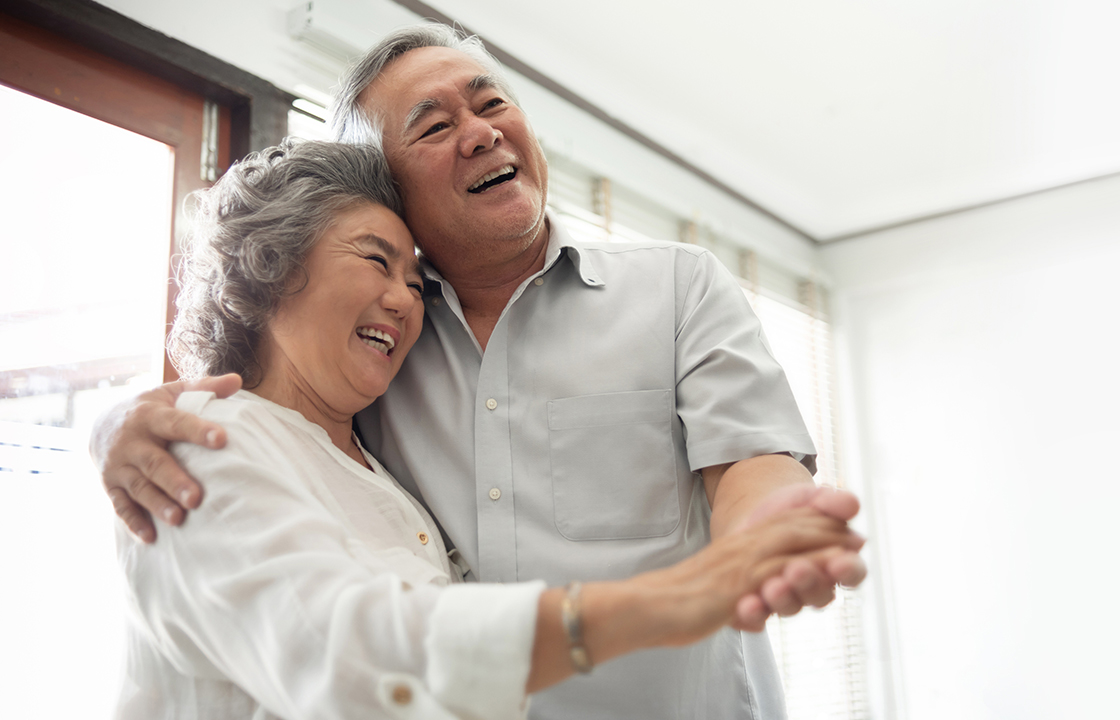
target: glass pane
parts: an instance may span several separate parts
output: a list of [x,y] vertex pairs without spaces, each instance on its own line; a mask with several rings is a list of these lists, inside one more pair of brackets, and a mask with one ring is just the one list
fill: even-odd
[[0,85],[0,153],[6,167],[0,178],[0,486],[0,576],[6,591],[0,596],[0,676],[15,680],[0,697],[0,717],[109,717],[116,697],[123,654],[123,599],[113,546],[112,513],[85,451],[90,423],[103,408],[161,380],[171,214],[173,155],[168,146]]

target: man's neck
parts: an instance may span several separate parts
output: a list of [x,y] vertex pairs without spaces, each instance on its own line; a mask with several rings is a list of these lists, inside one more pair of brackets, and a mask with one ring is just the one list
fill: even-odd
[[527,250],[508,262],[457,273],[441,273],[446,281],[450,283],[457,295],[466,321],[481,348],[485,351],[489,339],[503,311],[518,288],[524,281],[544,268],[548,248],[549,226],[547,220],[543,225],[540,233]]

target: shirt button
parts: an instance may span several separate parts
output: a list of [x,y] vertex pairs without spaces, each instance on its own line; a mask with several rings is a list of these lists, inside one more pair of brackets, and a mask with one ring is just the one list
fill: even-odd
[[417,536],[422,545],[427,545],[429,538],[427,534],[423,532],[417,532]]
[[497,501],[501,496],[501,491],[496,487],[489,490],[489,495],[490,499]]
[[497,408],[498,404],[496,400],[491,398],[486,401],[486,407],[490,410],[494,410]]
[[393,687],[391,695],[393,701],[399,705],[408,705],[412,699],[412,691],[407,685],[399,684]]
[[539,277],[534,280],[535,285],[540,286],[544,284],[544,279],[540,277]]
[[438,307],[441,303],[441,298],[439,297],[435,297],[431,298],[430,302],[433,307]]

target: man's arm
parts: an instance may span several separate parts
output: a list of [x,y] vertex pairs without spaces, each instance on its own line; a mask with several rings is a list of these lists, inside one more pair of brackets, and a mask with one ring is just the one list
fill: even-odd
[[[733,463],[703,468],[702,474],[711,510],[711,533],[713,540],[738,531],[778,512],[794,507],[811,506],[823,514],[847,521],[858,513],[859,503],[849,492],[815,487],[809,472],[789,455],[764,455]],[[739,606],[737,628],[760,632],[770,612],[791,616],[807,605],[822,607],[833,600],[836,584],[857,585],[866,576],[866,567],[857,553],[838,548],[815,564],[802,560],[790,562],[781,576],[772,578],[764,584],[760,593],[744,599]]]
[[90,439],[90,455],[102,475],[103,484],[116,512],[132,533],[148,544],[156,539],[153,515],[173,525],[181,524],[188,509],[196,508],[202,499],[202,489],[179,465],[167,451],[170,442],[183,441],[215,449],[223,447],[226,441],[225,431],[220,426],[174,408],[181,392],[192,390],[210,391],[224,399],[240,389],[241,379],[236,373],[222,376],[187,382],[173,382],[144,393],[109,410],[96,421]]

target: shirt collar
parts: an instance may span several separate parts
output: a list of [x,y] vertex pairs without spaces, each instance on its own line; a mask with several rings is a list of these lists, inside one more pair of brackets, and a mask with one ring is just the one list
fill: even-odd
[[[582,281],[588,286],[597,287],[605,284],[587,253],[574,239],[552,211],[546,209],[546,217],[549,229],[549,237],[544,268],[539,274],[543,274],[553,267],[564,254],[570,257]],[[441,288],[446,281],[422,254],[420,260],[421,268],[425,278]],[[426,291],[430,286],[426,282]]]
[[582,281],[589,286],[596,287],[605,285],[587,252],[572,237],[566,227],[558,221],[555,214],[548,210],[546,216],[549,222],[550,232],[549,242],[546,254],[545,271],[552,267],[559,259],[565,249],[567,255],[572,261]]

